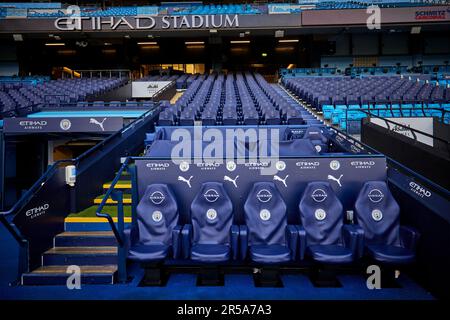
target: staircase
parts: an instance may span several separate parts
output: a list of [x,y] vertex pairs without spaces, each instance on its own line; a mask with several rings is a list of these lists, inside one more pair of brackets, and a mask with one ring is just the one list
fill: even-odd
[[22,285],[65,285],[68,277],[72,274],[66,272],[68,266],[73,265],[79,266],[81,270],[81,284],[113,284],[115,275],[117,270],[117,253],[116,240],[112,232],[106,231],[101,232],[97,231],[91,231],[89,232],[64,232],[58,235],[54,239],[54,247],[45,252],[42,256],[42,266],[31,272],[22,275]]
[[[42,260],[41,267],[31,272],[22,275],[21,281],[22,285],[66,285],[67,279],[73,273],[67,273],[68,266],[73,265],[79,266],[81,271],[81,284],[113,284],[117,271],[117,243],[112,231],[66,231],[54,237],[54,246],[42,254]],[[120,189],[124,191],[124,205],[127,206],[131,205],[131,183],[129,175],[123,175],[122,179],[116,184],[115,189]],[[94,198],[94,204],[99,205],[104,195]],[[116,201],[108,199],[106,204],[116,206]],[[105,183],[103,186],[105,193],[109,188],[111,183]],[[106,219],[98,219],[103,223],[107,224]],[[66,230],[71,230],[70,226],[68,229],[66,222]],[[109,230],[109,227],[103,229]],[[91,218],[95,218],[94,214]]]

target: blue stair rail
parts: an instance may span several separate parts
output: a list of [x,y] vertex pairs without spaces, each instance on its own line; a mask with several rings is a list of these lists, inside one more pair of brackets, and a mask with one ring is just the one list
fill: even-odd
[[[118,279],[120,283],[124,283],[127,281],[126,264],[126,259],[127,251],[125,246],[124,225],[123,196],[123,192],[119,190],[115,190],[115,186],[122,176],[123,173],[128,170],[128,164],[131,157],[127,157],[110,186],[96,211],[96,216],[107,219],[110,226],[116,239],[118,248]],[[117,227],[110,214],[102,212],[107,201],[110,197],[117,202]]]
[[[12,221],[15,216],[32,201],[34,201],[39,194],[40,190],[46,190],[48,183],[58,172],[61,166],[75,165],[78,173],[79,167],[84,165],[88,166],[92,165],[92,156],[99,156],[100,153],[110,151],[107,147],[124,139],[132,129],[139,125],[153,122],[159,111],[159,106],[150,109],[134,121],[110,136],[76,158],[70,159],[60,160],[51,165],[47,170],[30,188],[19,200],[15,205],[8,210],[4,210],[0,211],[0,221],[5,227],[8,232],[12,235],[19,246],[18,278],[14,284],[20,283],[20,278],[22,274],[30,271],[30,256],[29,241]],[[118,202],[122,204],[117,206],[123,222],[123,196],[115,191],[113,194],[112,191],[108,193],[120,201]],[[53,238],[56,234],[49,234],[45,236]],[[121,229],[123,234],[123,225],[119,226],[119,230]],[[120,172],[123,172],[125,166],[122,166]],[[116,237],[121,234],[116,230]],[[124,239],[121,237],[117,239],[120,244],[119,240]],[[84,167],[84,172],[88,169]],[[38,252],[39,255],[43,252]]]

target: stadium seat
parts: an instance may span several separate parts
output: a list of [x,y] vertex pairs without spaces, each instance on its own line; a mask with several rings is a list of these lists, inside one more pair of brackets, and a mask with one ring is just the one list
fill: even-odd
[[225,262],[231,259],[237,259],[238,253],[238,244],[239,228],[233,225],[233,205],[222,183],[218,182],[208,182],[202,184],[191,205],[191,224],[188,224],[183,227],[183,248],[184,258],[205,263],[216,263]]
[[178,208],[176,199],[174,194],[168,186],[164,184],[152,184],[147,187],[136,209],[137,221],[133,224],[132,228],[127,230],[129,251],[128,252],[128,259],[142,263],[157,262],[165,259],[169,257],[178,258],[180,254],[180,246],[181,226],[178,225]]
[[308,127],[304,135],[304,138],[307,139],[311,140],[312,143],[317,151],[318,152],[328,152],[328,139],[324,136],[322,131],[319,127],[311,126],[309,127]]
[[298,235],[295,227],[287,224],[286,205],[274,183],[270,182],[256,182],[253,186],[248,196],[244,206],[245,216],[245,225],[241,226],[241,258],[244,259],[248,256],[253,262],[263,264],[278,264],[290,261],[295,260],[297,252],[297,245]]
[[344,220],[343,207],[340,201],[335,194],[329,182],[309,182],[304,191],[299,204],[301,227],[299,227],[300,243],[306,244],[300,247],[300,257],[303,258],[305,254],[311,257],[315,262],[326,264],[346,264],[351,263],[362,255],[363,231],[355,225],[344,225]]
[[355,216],[357,223],[364,229],[365,249],[366,253],[373,259],[378,262],[386,264],[405,264],[412,263],[415,258],[415,249],[419,236],[418,232],[411,228],[400,225],[400,208],[390,191],[385,181],[369,181],[364,184],[359,194],[355,203]]

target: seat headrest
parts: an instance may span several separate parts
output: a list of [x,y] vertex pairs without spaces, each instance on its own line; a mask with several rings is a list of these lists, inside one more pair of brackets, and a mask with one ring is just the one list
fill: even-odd
[[170,242],[172,230],[178,223],[178,205],[174,194],[167,184],[151,184],[146,189],[136,209],[139,235],[139,241],[145,243],[151,242],[168,244]]
[[285,244],[285,229],[287,222],[286,212],[287,208],[284,200],[273,182],[256,182],[253,186],[247,197],[244,207],[246,223],[249,229],[249,242],[252,244]]
[[312,127],[308,127],[304,135],[305,140],[306,139],[315,140],[319,140],[326,144],[327,140],[327,139],[323,133],[323,131],[321,128],[314,126],[310,126]]
[[230,229],[233,221],[233,205],[231,200],[222,183],[220,182],[204,182],[194,199],[191,205],[191,218],[193,226],[194,236],[194,242],[201,243],[205,243],[224,244],[229,242]]
[[329,183],[325,181],[309,182],[304,191],[299,204],[300,220],[306,231],[308,244],[338,244],[341,240],[342,225],[344,221],[343,210],[343,206]]
[[368,181],[362,187],[355,203],[355,215],[357,222],[365,231],[365,237],[368,243],[379,244],[384,244],[395,245],[399,243],[399,231],[400,207],[392,195],[385,181]]

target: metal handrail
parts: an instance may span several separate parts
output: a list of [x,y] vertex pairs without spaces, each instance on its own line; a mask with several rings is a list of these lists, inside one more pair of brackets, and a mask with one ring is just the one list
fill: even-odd
[[[131,158],[127,157],[115,177],[102,200],[96,211],[96,217],[106,218],[120,247],[123,247],[125,242],[115,224],[111,215],[107,213],[102,213],[102,211],[107,202],[108,198],[112,195],[115,189],[115,186],[120,179],[123,173],[127,168]],[[117,199],[120,201],[122,199]]]
[[[393,124],[407,129],[411,131],[414,137],[414,140],[417,141],[417,135],[414,133],[417,132],[417,133],[442,142],[448,145],[450,144],[450,142],[444,139],[437,137],[434,136],[424,132],[407,126],[406,125],[389,120],[381,116],[375,114],[370,111],[378,110],[382,111],[389,110],[393,110],[390,108],[381,108],[379,109],[346,109],[346,121],[348,121],[348,111],[362,112],[366,114],[370,117],[378,118],[386,122],[387,126],[388,126],[388,130],[390,130],[389,124]],[[442,119],[446,113],[450,113],[450,111],[444,110],[446,109],[431,108],[427,108],[427,110],[437,110],[442,112]],[[413,108],[407,108],[409,109],[404,109],[407,110],[418,110]],[[402,109],[397,109],[400,110]]]
[[112,140],[133,126],[142,119],[153,113],[158,108],[155,107],[150,109],[134,121],[115,133],[80,155],[76,158],[71,159],[59,160],[50,166],[46,171],[27,191],[11,209],[4,211],[0,211],[0,217],[3,217],[1,221],[12,235],[19,243],[26,239],[10,225],[5,217],[14,214],[26,205],[35,195],[43,184],[52,177],[56,169],[60,164],[67,163],[78,165],[83,159],[102,148]]

